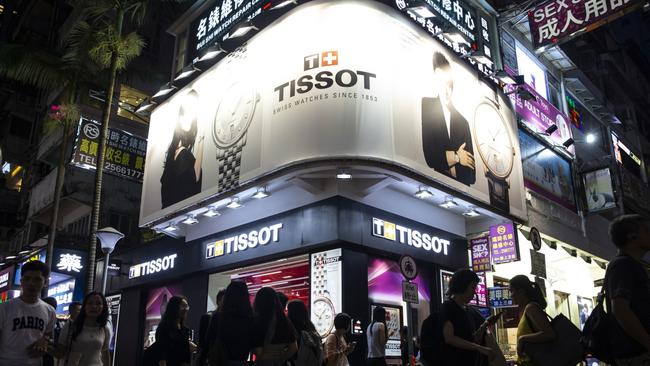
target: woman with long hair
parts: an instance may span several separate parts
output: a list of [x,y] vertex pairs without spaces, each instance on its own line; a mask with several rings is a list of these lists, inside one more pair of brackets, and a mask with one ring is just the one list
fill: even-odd
[[495,351],[476,342],[475,335],[484,323],[480,315],[475,316],[475,311],[466,305],[475,297],[476,288],[480,280],[477,274],[468,269],[461,269],[454,272],[449,283],[448,298],[443,302],[440,313],[440,319],[443,325],[443,336],[444,340],[443,351],[443,364],[447,366],[465,365],[486,364],[485,356],[492,360],[496,355]]
[[352,342],[348,344],[344,336],[349,330],[351,326],[351,317],[345,313],[338,313],[334,319],[334,331],[325,338],[325,349],[326,361],[325,366],[349,366],[348,355],[353,352],[356,346],[356,342]]
[[219,342],[210,344],[210,353],[208,356],[211,365],[227,360],[230,366],[242,365],[246,365],[252,346],[253,312],[250,304],[248,287],[244,281],[232,281],[226,288],[222,305],[219,312],[215,312],[211,321],[208,332],[210,334],[214,334],[212,342]]
[[520,318],[517,330],[517,343],[518,365],[523,366],[536,366],[526,355],[524,351],[524,345],[527,343],[544,343],[554,340],[556,336],[551,324],[544,311],[547,305],[547,303],[539,286],[524,275],[518,275],[509,280],[509,289],[514,303],[519,306]]
[[189,366],[191,359],[191,353],[196,350],[196,345],[190,341],[190,329],[185,326],[185,323],[189,309],[189,305],[186,298],[182,296],[173,296],[167,303],[166,309],[156,330],[156,338],[157,348],[159,352],[158,359],[158,366]]
[[108,348],[110,340],[110,332],[108,322],[109,315],[107,302],[103,294],[99,292],[92,292],[85,296],[82,304],[80,313],[74,321],[66,323],[60,334],[58,346],[55,355],[63,360],[63,365],[104,366],[110,365],[110,358]]
[[288,317],[295,328],[299,339],[298,344],[298,351],[294,359],[294,366],[321,366],[322,362],[322,345],[320,337],[309,317],[309,313],[304,303],[300,300],[293,300],[287,304]]
[[388,340],[388,329],[386,325],[386,309],[380,306],[376,306],[373,311],[372,321],[369,325],[366,332],[368,347],[368,366],[386,366],[385,353],[385,347]]
[[185,96],[179,109],[178,118],[170,144],[167,149],[163,172],[161,178],[161,195],[162,209],[182,200],[201,192],[202,172],[201,168],[203,153],[203,144],[204,136],[199,131],[198,121],[199,101],[197,92],[191,89]]
[[257,293],[253,305],[255,316],[253,351],[257,357],[257,365],[281,365],[292,356],[298,350],[296,333],[295,329],[289,320],[285,315],[276,292],[276,291],[269,287],[263,287]]

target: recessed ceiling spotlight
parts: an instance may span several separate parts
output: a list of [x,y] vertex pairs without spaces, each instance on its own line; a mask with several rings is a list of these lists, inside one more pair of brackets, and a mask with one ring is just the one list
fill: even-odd
[[233,197],[230,202],[225,206],[232,209],[237,209],[243,207],[243,204],[241,204],[238,197]]
[[265,187],[260,187],[257,191],[252,197],[258,199],[262,199],[267,197],[270,196],[270,193],[268,193]]
[[458,204],[454,201],[453,197],[447,197],[444,202],[439,205],[441,207],[448,209],[450,209],[458,206]]
[[415,194],[416,197],[420,199],[426,199],[434,196],[434,194],[430,191],[427,189],[423,187],[420,187],[420,188]]
[[193,225],[198,223],[199,221],[196,217],[195,215],[188,215],[187,218],[182,221],[180,221],[184,224],[189,225]]

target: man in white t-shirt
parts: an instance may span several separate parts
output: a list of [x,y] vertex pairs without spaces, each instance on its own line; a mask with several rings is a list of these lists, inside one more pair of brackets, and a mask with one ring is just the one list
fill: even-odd
[[0,304],[0,366],[42,366],[42,357],[47,348],[56,318],[55,310],[49,305],[40,299],[40,294],[48,279],[50,271],[48,266],[44,263],[39,261],[31,261],[23,265],[21,271],[21,293],[19,297]]

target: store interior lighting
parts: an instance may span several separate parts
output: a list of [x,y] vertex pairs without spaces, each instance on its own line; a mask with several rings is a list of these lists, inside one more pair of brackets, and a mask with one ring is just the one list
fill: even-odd
[[165,96],[177,88],[171,83],[167,83],[163,85],[156,94],[154,94],[152,98],[159,98]]
[[195,215],[189,215],[182,221],[180,221],[184,224],[189,225],[194,225],[198,223],[199,221],[196,217]]
[[297,5],[297,1],[295,0],[286,0],[284,1],[280,1],[277,5],[273,6],[270,10],[274,10],[282,8],[287,6],[291,4],[296,5]]
[[212,59],[216,57],[220,54],[226,52],[221,46],[217,44],[206,49],[206,50],[203,54],[199,59],[198,61],[201,62],[206,61]]
[[455,202],[453,198],[454,197],[447,197],[444,202],[439,205],[441,207],[448,209],[450,209],[458,206],[458,203]]
[[243,204],[241,204],[238,197],[235,197],[231,199],[231,201],[225,206],[231,209],[237,209],[243,207]]
[[339,172],[338,172],[336,176],[338,180],[339,179],[345,180],[353,178],[349,171],[343,170]]
[[411,13],[417,17],[426,18],[424,19],[436,17],[435,16],[435,15],[426,5],[422,4],[422,5],[415,6],[407,8],[407,12]]
[[474,209],[469,209],[464,212],[463,213],[462,215],[466,217],[477,217],[482,215],[477,211]]
[[420,199],[426,199],[434,196],[434,194],[432,192],[425,188],[421,187],[415,194],[416,197]]
[[188,65],[183,68],[181,72],[174,80],[175,81],[180,81],[187,78],[197,72],[201,71],[201,70],[197,68],[192,64],[193,65]]
[[242,23],[228,36],[228,39],[238,38],[243,36],[247,34],[251,31],[255,30],[255,31],[259,30],[258,28],[253,25],[251,21],[246,21]]
[[266,198],[270,196],[270,194],[266,189],[265,187],[262,187],[257,190],[257,192],[251,197],[258,199],[262,199]]
[[203,213],[203,216],[211,218],[213,217],[220,216],[221,214],[216,208],[212,207],[211,206],[208,210]]

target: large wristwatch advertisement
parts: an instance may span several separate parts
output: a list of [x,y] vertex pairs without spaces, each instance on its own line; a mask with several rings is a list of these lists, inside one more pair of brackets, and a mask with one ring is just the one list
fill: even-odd
[[342,306],[341,302],[342,274],[341,248],[318,253],[311,254],[311,319],[314,324],[319,335],[324,338],[334,330],[334,318],[337,313],[341,311]]

